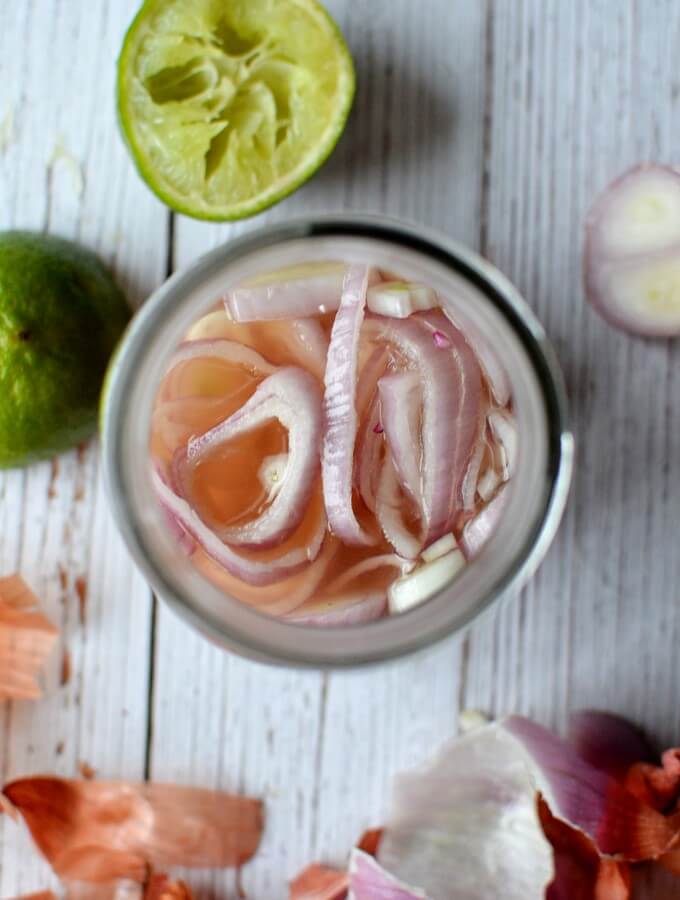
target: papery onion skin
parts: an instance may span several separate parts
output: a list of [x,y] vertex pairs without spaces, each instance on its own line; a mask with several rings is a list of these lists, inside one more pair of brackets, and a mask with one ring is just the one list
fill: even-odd
[[40,611],[37,597],[19,575],[0,578],[0,699],[35,700],[43,695],[38,679],[58,639],[59,631]]
[[349,883],[349,877],[346,872],[317,864],[312,864],[302,871],[290,884],[289,900],[345,900]]
[[212,527],[212,531],[224,542],[242,547],[263,548],[276,546],[293,533],[302,520],[320,465],[318,452],[322,431],[321,396],[315,378],[305,371],[292,366],[278,370],[260,384],[251,398],[231,416],[204,434],[189,441],[185,453],[181,450],[173,468],[182,496],[188,498],[191,493],[191,473],[198,464],[218,447],[276,418],[288,431],[288,462],[282,486],[259,517],[243,525]]
[[429,897],[421,890],[405,884],[385,870],[375,858],[355,847],[350,856],[349,876],[350,898],[354,900],[435,900]]
[[325,430],[322,455],[322,472],[325,504],[330,528],[344,543],[352,545],[371,545],[375,541],[360,525],[353,510],[352,495],[354,452],[358,423],[356,400],[359,337],[364,316],[369,270],[364,266],[352,265],[344,278],[341,302],[333,324],[326,368],[324,402]]
[[168,785],[66,780],[54,777],[35,777],[14,781],[6,786],[3,793],[22,815],[38,847],[60,878],[98,883],[124,877],[144,882],[150,866],[218,867],[239,865],[250,859],[257,849],[262,831],[262,804],[257,800],[201,789]]

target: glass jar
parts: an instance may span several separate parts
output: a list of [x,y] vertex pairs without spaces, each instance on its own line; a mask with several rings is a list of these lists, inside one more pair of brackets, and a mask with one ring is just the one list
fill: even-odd
[[[227,649],[263,661],[319,667],[350,666],[389,659],[416,651],[464,628],[503,596],[516,592],[533,573],[554,536],[566,502],[573,460],[573,439],[568,427],[565,393],[559,367],[541,326],[514,287],[493,266],[469,250],[419,228],[374,217],[323,217],[262,229],[224,244],[166,282],[151,297],[133,321],[110,367],[103,418],[105,474],[114,517],[136,562],[156,593],[208,638]],[[149,446],[150,423],[157,390],[172,353],[191,325],[231,286],[266,271],[308,262],[339,259],[367,263],[434,288],[460,328],[482,331],[510,378],[519,434],[519,456],[504,514],[497,528],[480,553],[453,582],[428,601],[406,613],[359,626],[326,629],[292,624],[260,613],[227,595],[205,579],[181,553],[165,525],[151,486]]]

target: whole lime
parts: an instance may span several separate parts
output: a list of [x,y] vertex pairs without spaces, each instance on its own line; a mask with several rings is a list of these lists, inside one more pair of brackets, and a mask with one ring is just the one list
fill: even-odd
[[70,241],[31,232],[11,231],[0,233],[0,468],[17,467],[54,456],[87,438],[96,428],[98,399],[108,360],[130,316],[130,310],[123,295],[106,269],[94,253]]

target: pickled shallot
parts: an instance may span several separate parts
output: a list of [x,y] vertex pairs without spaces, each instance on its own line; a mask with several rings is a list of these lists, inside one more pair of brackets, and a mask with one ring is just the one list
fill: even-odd
[[644,164],[631,169],[614,182],[595,202],[586,222],[584,257],[584,278],[586,295],[603,317],[616,327],[648,337],[666,337],[680,334],[680,170],[656,164]]
[[255,609],[298,625],[331,627],[363,624],[417,606],[449,585],[481,549],[497,526],[517,463],[518,437],[507,376],[482,335],[471,342],[447,314],[448,304],[430,286],[384,274],[365,263],[332,262],[287,268],[230,288],[221,303],[192,325],[171,360],[158,392],[151,430],[152,480],[170,534],[197,569],[223,591]]

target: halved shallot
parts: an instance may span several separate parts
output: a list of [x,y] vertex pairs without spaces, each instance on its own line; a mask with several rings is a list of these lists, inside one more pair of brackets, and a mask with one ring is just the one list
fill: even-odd
[[646,164],[634,167],[612,183],[593,205],[586,222],[584,256],[584,281],[587,298],[612,325],[646,337],[680,335],[680,170],[656,164]]
[[263,381],[248,402],[227,419],[204,434],[189,441],[185,451],[181,451],[174,467],[175,476],[183,497],[190,498],[192,475],[203,460],[217,449],[243,434],[251,431],[276,418],[288,432],[288,452],[285,467],[280,467],[280,480],[271,501],[257,518],[242,525],[217,527],[211,529],[222,541],[239,546],[258,548],[270,547],[285,540],[298,526],[303,517],[319,467],[319,448],[322,433],[321,396],[316,380],[310,374],[299,368],[290,367],[280,369]]
[[325,428],[322,456],[322,467],[324,496],[330,529],[347,544],[370,545],[375,541],[360,525],[353,510],[352,496],[354,455],[358,418],[355,404],[357,377],[359,338],[363,320],[369,274],[368,267],[353,264],[347,271],[343,283],[340,305],[333,324],[326,367],[324,405]]

